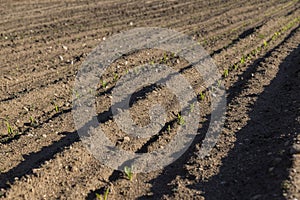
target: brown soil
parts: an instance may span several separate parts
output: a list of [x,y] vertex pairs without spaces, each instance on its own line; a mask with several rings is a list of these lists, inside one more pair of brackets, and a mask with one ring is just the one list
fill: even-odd
[[[109,187],[109,199],[291,199],[300,199],[300,81],[300,18],[299,1],[245,1],[225,1],[215,0],[211,1],[181,0],[177,1],[161,0],[140,1],[136,0],[124,1],[107,0],[103,1],[54,1],[42,0],[26,1],[6,0],[1,2],[0,14],[0,191],[2,199],[96,199],[96,193],[101,194]],[[76,74],[87,56],[104,38],[136,27],[162,27],[174,29],[190,36],[207,50],[215,61],[221,74],[228,68],[230,73],[222,78],[227,94],[226,121],[218,142],[209,155],[202,159],[197,156],[209,123],[210,95],[198,100],[202,107],[198,134],[189,148],[178,160],[163,169],[149,173],[135,174],[130,182],[122,172],[110,169],[95,159],[83,145],[75,129],[72,116],[72,94]],[[177,128],[176,117],[179,112],[178,103],[173,94],[164,87],[142,88],[131,100],[131,110],[135,123],[143,125],[148,123],[150,117],[146,114],[150,104],[160,103],[166,107],[168,124],[173,128],[168,132],[165,128],[151,138],[145,139],[128,138],[114,123],[110,109],[111,90],[115,85],[113,74],[124,75],[127,70],[144,63],[155,62],[163,62],[184,75],[197,93],[204,91],[201,78],[194,75],[194,69],[187,67],[188,63],[182,58],[157,50],[145,50],[123,56],[114,63],[103,77],[108,83],[106,88],[99,87],[97,91],[97,116],[106,135],[119,147],[129,151],[147,153],[164,146],[172,139]],[[11,134],[7,129],[7,122],[11,127]],[[244,63],[240,61],[243,56],[246,58]],[[168,60],[162,59],[167,55]]]

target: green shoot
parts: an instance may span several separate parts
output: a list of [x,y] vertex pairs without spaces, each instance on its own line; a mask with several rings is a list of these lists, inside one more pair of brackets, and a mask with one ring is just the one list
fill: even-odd
[[251,60],[252,58],[251,54],[250,53],[247,57],[247,60]]
[[162,59],[162,62],[166,64],[169,59],[166,53],[165,53]]
[[167,130],[170,134],[171,131],[171,127],[172,126],[168,125]]
[[221,80],[216,81],[218,82],[218,88],[220,88],[221,84]]
[[238,68],[238,64],[234,64],[232,68],[235,70],[239,69]]
[[225,69],[223,73],[223,75],[225,78],[228,77],[229,74],[229,70],[227,69]]
[[257,50],[255,49],[250,53],[254,56],[257,54]]
[[96,194],[97,199],[100,200],[108,200],[108,195],[110,190],[109,189],[108,187],[105,191],[104,195],[103,196],[97,193]]
[[10,122],[6,122],[7,130],[8,135],[13,135],[14,131],[10,124],[8,123]]
[[117,81],[119,77],[117,73],[114,73],[114,76],[113,81],[116,82]]
[[264,47],[268,46],[267,45],[267,41],[265,39],[264,41]]
[[125,166],[124,169],[125,174],[127,178],[131,181],[133,176],[132,168],[127,166]]
[[180,125],[184,125],[185,123],[185,121],[183,117],[178,113],[177,118],[177,123]]
[[171,58],[175,58],[176,55],[173,51],[171,54]]
[[193,112],[195,107],[195,106],[193,102],[190,106],[190,112]]
[[80,96],[78,91],[75,91],[75,96],[78,100]]
[[278,36],[280,35],[280,32],[275,32],[273,36],[272,35],[272,40],[275,40],[277,37]]
[[202,92],[200,92],[199,95],[201,100],[203,101],[205,98],[205,94]]
[[58,112],[59,112],[59,108],[58,105],[55,105],[55,111]]
[[33,127],[34,126],[36,125],[36,121],[33,116],[30,116],[30,123]]
[[258,34],[258,36],[260,39],[264,39],[266,37],[262,34]]
[[244,64],[246,60],[244,54],[240,60],[240,63],[243,64]]
[[108,83],[104,80],[103,79],[102,83],[101,83],[103,88],[105,89],[106,88]]
[[258,47],[257,50],[257,52],[260,52],[261,51],[261,47]]

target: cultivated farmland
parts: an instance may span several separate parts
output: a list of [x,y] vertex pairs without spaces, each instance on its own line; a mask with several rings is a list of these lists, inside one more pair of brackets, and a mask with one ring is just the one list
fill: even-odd
[[[299,1],[275,0],[266,1],[182,0],[131,0],[127,1],[107,0],[98,1],[78,0],[59,1],[41,0],[2,0],[0,11],[0,198],[8,199],[100,199],[106,196],[110,199],[256,199],[300,199],[300,16]],[[208,89],[203,86],[203,79],[195,74],[195,69],[183,58],[173,53],[155,49],[147,49],[120,56],[103,74],[95,91],[97,118],[106,135],[118,148],[139,153],[148,153],[158,149],[163,149],[175,136],[177,130],[186,123],[175,95],[166,88],[155,85],[139,89],[129,101],[133,122],[144,127],[150,120],[148,110],[151,105],[160,104],[166,109],[166,124],[158,133],[148,138],[139,138],[129,137],[117,127],[111,112],[111,95],[117,81],[135,67],[142,64],[155,63],[163,64],[182,74],[191,85],[196,94],[200,109],[198,132],[191,145],[179,159],[162,169],[147,173],[134,173],[131,168],[126,166],[125,173],[110,168],[96,159],[85,147],[81,141],[74,124],[72,112],[75,78],[83,63],[94,48],[114,35],[138,27],[159,27],[172,29],[187,35],[194,41],[202,46],[214,60],[221,76],[220,82],[226,90],[226,119],[217,143],[205,158],[199,158],[198,154],[210,120],[210,106],[212,98]],[[191,113],[194,108],[194,104],[189,107]]]

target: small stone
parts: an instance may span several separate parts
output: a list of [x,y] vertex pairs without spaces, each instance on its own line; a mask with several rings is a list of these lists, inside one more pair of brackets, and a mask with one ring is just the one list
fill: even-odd
[[291,147],[290,152],[292,154],[299,154],[300,152],[300,144],[295,144]]
[[130,137],[126,136],[123,138],[123,141],[130,141]]
[[62,56],[60,54],[59,58],[62,62],[64,60]]
[[64,50],[68,50],[68,47],[63,45],[64,46],[62,46]]
[[45,138],[48,136],[45,134],[41,135]]

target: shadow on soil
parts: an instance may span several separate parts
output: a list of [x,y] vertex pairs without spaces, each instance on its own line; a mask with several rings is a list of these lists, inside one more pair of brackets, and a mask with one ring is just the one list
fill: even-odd
[[40,151],[33,153],[28,154],[30,155],[24,155],[24,161],[23,161],[18,165],[7,172],[3,173],[0,174],[0,188],[6,189],[9,188],[9,184],[10,184],[14,183],[16,179],[14,178],[19,178],[19,179],[25,175],[29,175],[33,173],[32,170],[39,167],[46,161],[54,158],[54,155],[63,151],[65,147],[69,146],[75,142],[79,141],[79,137],[77,133],[75,132],[65,132],[60,134],[64,135],[64,137],[58,141],[54,142],[49,146],[43,147]]
[[[290,79],[286,76],[287,72],[295,68],[286,69],[291,57],[299,56],[299,47],[281,63],[278,75],[259,97],[256,103],[251,107],[249,115],[250,119],[247,126],[245,127],[236,134],[237,140],[234,148],[230,151],[228,156],[222,160],[222,166],[218,174],[205,182],[199,182],[188,187],[203,191],[206,199],[247,199],[254,197],[258,199],[282,199],[281,193],[282,189],[282,182],[288,178],[288,169],[291,164],[289,152],[290,145],[292,144],[294,130],[292,124],[295,120],[289,92],[293,88],[293,83],[287,84]],[[27,174],[32,174],[32,170],[38,167],[47,160],[53,158],[55,154],[63,151],[64,147],[68,146],[75,142],[79,141],[79,137],[75,132],[70,133],[61,133],[66,136],[49,146],[43,148],[41,151],[24,156],[25,160],[14,168],[7,172],[0,174],[0,187],[5,189],[9,188],[8,182],[14,183],[16,177],[20,178]],[[178,176],[193,180],[195,177],[188,172],[184,167],[187,162],[195,153],[196,144],[200,144],[203,139],[203,135],[199,134],[187,152],[175,162],[164,169],[160,176],[149,182],[153,185],[152,189],[154,199],[159,199],[166,195],[173,195],[171,182]],[[251,73],[256,71],[259,63],[264,61],[265,58],[257,60],[242,76],[244,81],[239,81],[233,85],[229,92],[228,102],[230,103],[232,99],[244,89],[243,86],[251,77]],[[108,110],[105,117],[98,116],[98,121],[107,120],[111,114]],[[281,45],[284,41],[265,55],[267,57]],[[205,132],[209,124],[204,124],[203,129],[198,132]],[[97,190],[92,192],[89,196],[92,197]],[[137,199],[149,199],[149,197],[141,197]],[[292,36],[292,32],[285,40]]]
[[[297,102],[300,98],[299,83],[299,78],[296,77],[296,71],[300,72],[299,65],[300,45],[289,56],[284,59],[280,65],[278,74],[265,89],[261,94],[253,94],[257,99],[253,105],[249,105],[250,111],[248,112],[249,120],[246,126],[236,133],[236,142],[226,157],[222,159],[222,165],[219,170],[219,173],[207,180],[199,181],[195,181],[195,176],[190,174],[185,168],[185,164],[190,160],[190,156],[195,144],[202,141],[200,137],[196,137],[189,150],[179,159],[164,169],[160,176],[150,181],[152,185],[151,191],[153,195],[150,199],[162,199],[165,195],[171,197],[173,193],[174,186],[172,182],[178,176],[194,182],[186,187],[201,191],[202,195],[207,199],[279,199],[285,199],[282,193],[286,186],[283,181],[288,180],[288,171],[292,164],[290,150],[292,144],[296,133],[300,130],[299,124],[295,126],[298,110],[294,106],[293,102]],[[287,36],[278,46],[266,53],[265,57],[257,60],[239,77],[241,81],[236,82],[229,90],[228,101],[229,105],[234,97],[242,92],[245,88],[246,84],[251,78],[251,73],[257,72],[258,67],[260,63],[266,61],[266,58],[270,57],[272,52],[277,50],[282,44],[294,34],[298,27]],[[143,196],[137,199],[149,199],[150,196]]]

